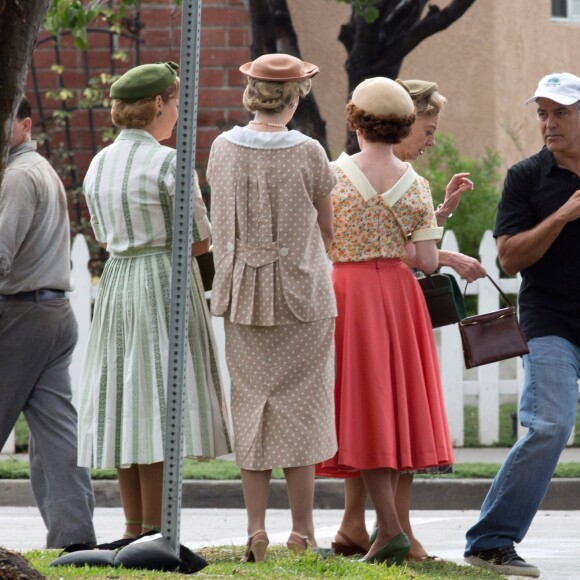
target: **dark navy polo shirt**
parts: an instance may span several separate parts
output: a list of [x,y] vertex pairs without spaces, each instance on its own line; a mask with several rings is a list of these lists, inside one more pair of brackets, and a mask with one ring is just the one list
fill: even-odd
[[[522,329],[527,339],[543,336],[557,335],[580,346],[580,219],[567,224],[543,257],[531,266],[521,271],[522,281],[519,296],[519,312]],[[557,167],[551,152],[544,147],[540,152],[516,164],[508,170],[498,208],[493,236],[511,235],[531,229],[562,206],[580,186],[580,177],[569,170]]]

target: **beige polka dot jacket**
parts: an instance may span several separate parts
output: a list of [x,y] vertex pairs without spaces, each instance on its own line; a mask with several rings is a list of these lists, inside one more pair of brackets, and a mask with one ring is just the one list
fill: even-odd
[[219,136],[213,143],[207,169],[207,178],[211,188],[211,213],[214,258],[216,269],[212,292],[211,310],[214,315],[227,316],[231,322],[251,325],[272,326],[301,321],[313,321],[336,316],[336,305],[329,273],[329,265],[317,220],[317,212],[313,203],[332,192],[336,179],[323,149],[319,143],[297,131],[266,133],[239,126]]

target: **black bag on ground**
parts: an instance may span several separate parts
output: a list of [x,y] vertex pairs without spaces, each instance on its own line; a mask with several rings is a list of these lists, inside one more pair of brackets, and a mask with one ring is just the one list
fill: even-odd
[[454,324],[465,318],[466,314],[465,306],[462,294],[454,276],[450,274],[435,273],[417,280],[423,292],[431,320],[433,328]]
[[96,545],[92,550],[90,546],[80,544],[76,544],[66,547],[57,558],[51,562],[49,566],[71,565],[81,567],[87,564],[93,566],[108,566],[117,567],[122,564],[125,568],[167,571],[178,571],[183,574],[193,574],[200,571],[208,565],[206,560],[183,545],[180,545],[178,558],[171,545],[161,533],[154,530],[136,538],[125,538],[113,542]]

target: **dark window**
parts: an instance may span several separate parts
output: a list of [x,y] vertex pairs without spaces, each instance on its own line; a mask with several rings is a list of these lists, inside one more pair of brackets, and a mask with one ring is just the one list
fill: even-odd
[[568,18],[567,0],[552,0],[552,17]]

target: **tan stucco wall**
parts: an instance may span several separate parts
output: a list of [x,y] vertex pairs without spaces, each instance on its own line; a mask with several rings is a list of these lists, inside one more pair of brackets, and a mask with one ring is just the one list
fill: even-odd
[[341,43],[337,40],[341,24],[348,21],[350,14],[350,7],[332,0],[288,0],[288,4],[299,40],[302,58],[319,66],[321,71],[313,80],[313,92],[327,125],[327,134],[333,157],[337,157],[343,149],[345,138],[344,107],[346,102],[348,86],[344,65],[346,60],[346,51]]
[[[499,149],[505,167],[538,150],[541,145],[533,105],[523,106],[525,99],[532,95],[540,78],[548,73],[565,71],[580,75],[580,25],[550,21],[550,0],[477,0],[463,17],[446,30],[424,41],[405,60],[400,74],[401,78],[420,78],[437,81],[441,92],[449,99],[449,106],[441,122],[440,131],[454,136],[463,155],[478,156],[487,147]],[[342,117],[347,90],[346,74],[344,70],[345,50],[337,39],[341,24],[348,20],[351,8],[331,0],[288,0],[297,31],[303,56],[321,66],[321,73],[315,80],[314,91],[327,125],[332,151],[341,151],[344,141],[344,123]]]

